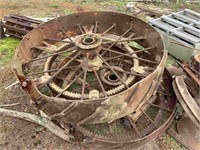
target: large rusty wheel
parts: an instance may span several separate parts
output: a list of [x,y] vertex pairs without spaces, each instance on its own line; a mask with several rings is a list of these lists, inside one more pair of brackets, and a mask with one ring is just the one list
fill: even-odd
[[162,39],[158,33],[148,24],[138,19],[128,15],[112,12],[85,12],[57,18],[41,25],[29,33],[22,41],[17,50],[15,64],[17,68],[23,75],[28,76],[28,80],[29,85],[22,83],[23,88],[30,94],[31,98],[35,100],[40,110],[51,119],[63,123],[69,123],[73,125],[102,123],[111,122],[117,119],[128,115],[133,112],[138,113],[142,105],[146,103],[158,87],[158,83],[162,75],[167,55],[163,45]]

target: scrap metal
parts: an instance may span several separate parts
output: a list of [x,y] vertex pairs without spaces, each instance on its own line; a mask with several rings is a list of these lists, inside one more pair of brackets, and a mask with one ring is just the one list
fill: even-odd
[[[190,80],[187,82],[186,81],[186,79],[184,79],[184,76],[177,76],[173,82],[173,87],[177,97],[183,108],[187,114],[188,116],[194,123],[199,129],[200,127],[200,117],[199,113],[200,109],[200,100],[198,90],[199,86],[194,86],[196,84]],[[191,86],[190,84],[190,87],[187,83],[189,83],[193,85]],[[193,86],[196,87],[195,89],[192,89]],[[197,91],[194,91],[195,90]]]
[[[55,19],[40,25],[24,37],[16,50],[15,61],[16,74],[22,89],[28,93],[36,106],[40,111],[42,116],[46,116],[50,121],[56,121],[63,128],[69,129],[75,140],[87,146],[94,146],[100,148],[125,148],[138,147],[149,141],[151,141],[163,133],[173,118],[175,111],[176,98],[174,96],[172,89],[172,79],[168,72],[162,77],[167,56],[162,39],[158,32],[148,24],[138,19],[128,15],[114,12],[84,12],[61,17]],[[100,125],[106,130],[106,134],[99,133],[101,130]],[[117,133],[115,129],[120,128],[126,133]],[[91,132],[89,126],[96,129]]]
[[5,16],[3,21],[0,22],[0,38],[6,37],[4,36],[6,35],[10,35],[8,36],[16,37],[21,39],[25,35],[32,30],[42,23],[43,23],[42,21],[35,19],[30,18],[25,16],[15,15],[12,14],[8,16]]

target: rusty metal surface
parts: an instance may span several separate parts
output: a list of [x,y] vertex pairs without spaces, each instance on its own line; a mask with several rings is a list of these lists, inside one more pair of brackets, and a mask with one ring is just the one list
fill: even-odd
[[177,125],[177,127],[178,133],[182,136],[190,147],[195,150],[199,150],[200,148],[200,129],[196,127],[194,123],[187,117],[184,117],[180,119]]
[[21,38],[33,29],[35,28],[42,23],[44,22],[38,20],[23,16],[18,15],[14,15],[10,14],[12,15],[6,16],[5,15],[4,20],[0,23],[2,28],[3,28],[3,31],[5,35],[8,35],[14,37]]
[[197,75],[199,78],[200,74],[200,54],[196,54],[195,56],[194,54],[194,57],[189,64],[189,67],[193,69],[193,70]]
[[189,150],[197,150],[195,149],[194,149],[189,145],[188,144],[184,137],[183,137],[174,130],[174,129],[171,128],[166,132],[171,136],[178,142]]
[[[173,87],[177,97],[183,108],[189,117],[199,129],[200,127],[200,116],[199,111],[200,113],[199,100],[199,93],[197,93],[197,97],[192,96],[192,94],[185,82],[184,76],[177,76],[173,82]],[[196,87],[198,88],[198,86]],[[198,91],[198,89],[196,90]],[[190,82],[191,84],[191,81]]]
[[[151,26],[140,20],[131,16],[113,12],[85,12],[61,17],[50,21],[39,26],[25,36],[17,50],[15,60],[15,65],[21,72],[35,83],[36,90],[40,96],[37,102],[41,110],[48,115],[50,119],[65,123],[78,124],[92,124],[112,121],[125,116],[135,111],[139,111],[142,105],[146,103],[158,87],[158,83],[161,79],[167,54],[164,49],[162,40],[160,36]],[[143,48],[134,47],[133,41]],[[70,87],[76,83],[76,88]]]
[[[105,123],[106,124],[84,125],[75,127],[75,131],[77,130],[83,134],[85,138],[83,139],[81,143],[91,148],[98,149],[131,149],[139,147],[153,140],[162,134],[171,122],[173,119],[175,113],[176,103],[176,99],[175,95],[172,90],[172,78],[166,70],[164,75],[162,84],[159,87],[158,93],[151,98],[148,103],[144,104],[141,108],[142,112],[143,112],[141,116],[134,122],[132,122],[131,118],[134,118],[134,114],[124,117],[109,124]],[[161,92],[162,92],[169,96],[164,96]]]
[[5,36],[4,30],[2,26],[2,22],[0,20],[0,39],[4,38]]

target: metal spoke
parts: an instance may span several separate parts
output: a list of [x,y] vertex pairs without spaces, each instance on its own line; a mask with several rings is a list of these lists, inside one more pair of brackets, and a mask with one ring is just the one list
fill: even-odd
[[81,120],[76,124],[79,125],[84,123],[95,116],[97,114],[95,112],[97,111],[95,111],[93,112],[87,117]]
[[98,24],[100,22],[96,21],[95,20],[94,32],[95,34],[97,32]]
[[101,34],[101,36],[105,35],[106,33],[113,29],[116,25],[117,24],[112,23],[114,24]]
[[42,44],[48,47],[52,46],[54,46],[46,41],[42,41]]
[[158,127],[154,122],[149,116],[146,112],[141,109],[140,109],[142,112],[149,120],[157,129]]
[[68,112],[69,114],[69,110],[73,107],[74,107],[76,103],[72,103],[74,102],[71,103],[63,110],[59,113],[54,114],[48,117],[51,119],[52,119],[59,116],[63,116],[67,114]]
[[[58,52],[44,56],[45,57],[36,58],[29,61],[30,62],[32,62],[40,60],[45,59],[52,56],[59,55],[65,53],[70,52],[77,49],[75,48],[77,47],[73,47],[67,50],[64,50],[63,52],[62,48],[60,52]],[[71,57],[65,56],[66,58],[73,59]],[[64,48],[63,47],[63,49],[64,49]]]
[[88,59],[86,56],[84,63],[84,68],[85,66],[84,70],[84,74],[82,87],[81,98],[82,101],[84,98],[85,89],[86,81],[87,73],[88,63]]
[[105,97],[107,97],[107,95],[102,83],[97,72],[96,73],[95,67],[93,70],[96,77],[101,88]]
[[48,79],[41,85],[40,84],[39,89],[43,87],[45,85],[56,76],[64,69],[66,68],[64,67],[66,67],[80,55],[80,52],[78,53],[70,60],[63,66],[52,76]]
[[[148,48],[147,48],[140,50],[129,53],[125,53],[128,55],[136,54],[137,53],[149,50],[154,48],[156,47],[150,47]],[[123,54],[116,56],[107,58],[106,61],[114,59],[119,58],[124,56],[124,54]]]
[[[122,37],[126,35],[130,30],[131,32],[131,28],[127,29],[117,40],[121,40]],[[109,49],[116,43],[112,43],[108,48]]]
[[106,61],[100,54],[96,53],[98,56],[106,65],[117,77],[124,85],[127,89],[128,87],[127,85],[121,78],[113,69]]
[[43,46],[36,46],[38,47],[33,47],[30,49],[35,49],[43,51],[49,53],[53,53],[53,51],[49,51],[48,49],[50,48]]
[[[131,28],[127,29],[117,40],[119,40],[128,33],[131,29]],[[109,49],[116,43],[112,43],[108,48]],[[103,56],[104,55],[106,51],[105,51],[100,55]]]
[[124,53],[123,53],[109,49],[105,48],[102,48],[103,50],[111,52],[122,55],[136,59],[141,60],[139,61],[149,62],[147,63],[157,64],[157,62],[154,62],[150,60],[148,60],[134,56]]
[[81,27],[79,23],[78,25],[77,25],[82,35],[83,33],[84,35],[84,32]]
[[171,110],[162,106],[151,103],[147,102],[146,104],[148,104],[154,107],[160,108],[167,111],[172,112]]
[[68,36],[68,35],[62,27],[61,30],[70,41],[72,43],[76,46],[75,43],[71,38],[71,37]]
[[172,96],[172,95],[159,91],[157,91],[157,94],[159,94],[167,96]]
[[137,128],[135,123],[132,121],[131,117],[127,116],[128,119],[132,126],[136,132],[137,135],[141,138],[142,138],[142,136]]
[[72,42],[69,41],[65,41],[58,39],[46,38],[45,39],[45,40],[57,42],[70,43]]
[[32,73],[28,74],[28,76],[36,75],[46,73],[54,72],[58,70],[59,69],[53,69],[45,71],[44,71]]
[[[146,77],[146,75],[134,73],[135,72],[130,72],[122,70],[115,68],[112,69],[118,72],[125,73],[129,75],[139,76],[142,77]],[[104,67],[108,69],[107,65],[106,67],[105,65]]]
[[126,42],[140,40],[144,40],[145,38],[141,36],[142,37],[138,37],[130,39],[125,39],[113,41],[108,41],[102,43],[104,44],[108,44],[122,42]]
[[79,77],[83,74],[83,71],[77,75],[64,89],[55,97],[58,97],[63,94],[63,92],[67,90]]
[[[91,87],[100,83],[96,82],[95,83],[88,85],[85,86],[86,88]],[[82,89],[82,86],[81,88],[77,88],[73,90],[72,91],[72,92],[76,92]]]

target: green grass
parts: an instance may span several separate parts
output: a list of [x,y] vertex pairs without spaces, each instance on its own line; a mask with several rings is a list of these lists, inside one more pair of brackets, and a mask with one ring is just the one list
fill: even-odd
[[173,66],[178,67],[179,66],[177,62],[177,60],[170,56],[168,56],[166,63],[167,68],[168,67]]
[[104,1],[100,2],[100,5],[105,7],[106,6],[114,6],[115,7],[117,11],[125,11],[125,5],[128,3],[126,1],[120,0],[107,0],[109,1],[102,0]]
[[56,3],[52,3],[51,5],[50,3],[50,7],[54,8],[58,8],[60,5]]
[[20,41],[19,39],[11,38],[3,38],[5,39],[1,39],[0,42],[0,50],[1,62],[2,60],[4,64],[5,64],[10,61],[13,57],[15,52],[15,48],[16,48]]
[[65,9],[64,12],[65,15],[72,14],[74,13],[73,10],[69,9]]

